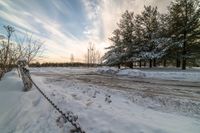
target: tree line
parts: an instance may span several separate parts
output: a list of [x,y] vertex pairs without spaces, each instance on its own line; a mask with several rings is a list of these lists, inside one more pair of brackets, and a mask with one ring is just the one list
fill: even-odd
[[30,63],[29,66],[32,67],[94,67],[101,66],[101,64],[92,63],[92,64],[85,63],[79,62],[75,62],[71,63],[73,62],[65,63],[49,63],[51,62],[47,63],[49,62],[42,63],[37,62],[33,63]]
[[200,58],[200,2],[197,0],[174,0],[169,5],[167,13],[160,13],[156,7],[148,6],[144,6],[144,10],[139,14],[133,14],[135,12],[125,11],[122,15],[117,28],[113,31],[113,35],[109,38],[113,44],[107,48],[108,50],[103,57],[105,64],[112,66],[117,65],[120,69],[120,65],[127,65],[131,68],[133,68],[133,63],[136,62],[140,67],[148,64],[150,68],[155,67],[162,64],[164,66],[171,65],[185,69],[187,65],[195,66]]
[[4,73],[5,73],[15,67],[18,60],[23,58],[27,60],[28,64],[32,61],[37,57],[41,55],[44,49],[43,48],[43,43],[45,43],[38,39],[34,39],[32,35],[27,33],[21,34],[21,36],[20,37],[19,32],[16,31],[15,28],[9,25],[5,26],[3,26],[4,32],[2,33],[0,33],[0,80]]

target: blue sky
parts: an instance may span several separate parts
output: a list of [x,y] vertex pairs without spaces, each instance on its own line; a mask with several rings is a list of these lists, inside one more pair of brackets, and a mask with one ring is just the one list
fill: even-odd
[[18,32],[28,32],[34,35],[35,38],[39,38],[45,42],[45,54],[44,52],[45,61],[49,61],[64,62],[69,60],[71,54],[75,55],[75,60],[80,61],[84,61],[84,54],[86,54],[89,42],[93,42],[98,50],[100,50],[102,54],[106,51],[104,48],[110,45],[108,38],[111,36],[112,32],[116,27],[116,23],[119,21],[121,13],[128,9],[129,10],[138,13],[142,10],[144,5],[157,5],[159,10],[162,12],[166,12],[166,7],[169,3],[169,0],[0,0],[0,32],[3,33],[2,25],[11,25],[15,27]]

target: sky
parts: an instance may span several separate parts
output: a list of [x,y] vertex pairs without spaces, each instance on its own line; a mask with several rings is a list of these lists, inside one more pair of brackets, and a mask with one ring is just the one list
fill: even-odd
[[0,34],[3,34],[3,25],[10,25],[15,27],[17,33],[27,33],[33,34],[34,38],[44,41],[44,49],[45,47],[43,62],[65,62],[69,61],[72,54],[74,55],[74,60],[82,62],[84,61],[84,56],[87,52],[88,47],[90,42],[94,44],[96,48],[101,52],[102,56],[105,52],[105,48],[111,45],[111,43],[108,38],[111,37],[113,30],[116,28],[122,13],[126,10],[132,11],[136,14],[139,14],[143,9],[144,5],[149,5],[158,6],[158,10],[161,12],[166,12],[168,6],[171,0],[0,0]]

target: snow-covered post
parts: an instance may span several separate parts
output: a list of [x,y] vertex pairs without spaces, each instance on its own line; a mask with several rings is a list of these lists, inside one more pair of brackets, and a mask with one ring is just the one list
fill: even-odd
[[20,71],[20,75],[21,75],[24,86],[24,90],[22,91],[29,91],[31,89],[32,85],[32,83],[30,79],[30,74],[28,69],[27,68],[27,60],[23,58],[24,59],[19,59],[17,63],[18,65],[18,67]]
[[2,78],[4,73],[2,69],[0,69],[0,81],[1,79]]

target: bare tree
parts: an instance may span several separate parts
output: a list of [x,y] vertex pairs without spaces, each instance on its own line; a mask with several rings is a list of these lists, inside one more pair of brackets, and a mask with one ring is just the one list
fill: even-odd
[[74,63],[74,55],[72,53],[70,57],[70,62],[73,63]]
[[90,41],[88,48],[87,47],[88,52],[87,50],[87,56],[85,55],[86,62],[89,64],[99,64],[101,62],[101,58],[100,51],[96,49],[95,44],[91,42]]
[[13,64],[16,64],[17,60],[21,57],[22,53],[21,55],[21,46],[15,43],[10,43],[10,48],[9,53],[10,57],[9,55],[10,59],[9,57],[9,65],[8,65],[10,68],[11,69]]
[[5,67],[3,66],[6,64],[3,64],[5,57],[4,59],[5,55],[6,46],[4,41],[2,37],[1,39],[0,46],[0,80],[3,75]]
[[37,41],[33,41],[31,44],[31,42],[27,45],[26,50],[26,56],[28,63],[28,64],[32,61],[38,56],[42,56],[41,55],[43,51],[42,48],[43,44],[44,43],[38,40],[35,40]]
[[[12,35],[15,30],[14,27],[7,25],[8,26],[3,26],[6,31],[7,35],[7,45],[5,49],[5,54],[3,62],[3,70],[6,71],[6,66],[9,64],[7,62],[9,57],[10,45],[10,40]],[[5,45],[4,43],[3,45]]]
[[[14,28],[13,27],[8,25],[9,26],[3,26],[6,32],[5,37],[4,35],[0,35],[0,78],[2,77],[5,72],[11,70],[14,65],[16,64],[18,59],[21,58],[26,58],[28,63],[29,63],[38,57],[41,57],[42,54],[44,49],[43,50],[43,46],[44,42],[43,42],[38,39],[34,39],[32,36],[32,35],[25,34],[22,40],[20,42],[19,40],[16,35],[16,34],[13,34],[14,32],[16,33]],[[11,39],[12,35],[15,35],[16,38],[11,41]],[[22,38],[21,36],[20,38]]]
[[42,42],[42,41],[38,39],[34,39],[33,36],[27,33],[24,36],[24,37],[22,41],[18,41],[19,48],[18,46],[18,48],[20,53],[20,57],[26,58],[27,59],[27,63],[30,64],[30,62],[34,61],[37,57],[41,57],[44,50],[44,46],[43,48],[44,42]]
[[100,50],[99,52],[97,49],[96,54],[96,58],[97,62],[95,63],[100,64],[102,63],[102,62]]

